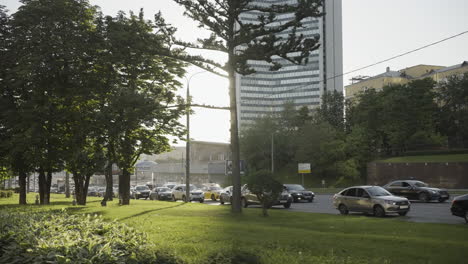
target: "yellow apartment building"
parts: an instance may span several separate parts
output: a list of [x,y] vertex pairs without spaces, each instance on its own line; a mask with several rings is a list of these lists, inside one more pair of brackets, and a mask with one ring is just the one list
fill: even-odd
[[368,89],[373,89],[380,90],[385,86],[393,84],[404,84],[414,80],[426,78],[431,78],[438,82],[442,81],[453,75],[462,75],[468,72],[468,61],[464,61],[460,64],[454,65],[449,67],[432,65],[418,65],[410,67],[397,71],[391,71],[388,66],[384,73],[371,77],[363,76],[359,76],[351,78],[351,84],[345,87],[345,98],[348,100],[353,98],[362,92]]

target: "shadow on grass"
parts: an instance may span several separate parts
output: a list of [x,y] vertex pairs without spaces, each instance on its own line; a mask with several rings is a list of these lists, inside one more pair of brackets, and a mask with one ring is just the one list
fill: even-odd
[[153,212],[165,210],[174,208],[179,207],[185,205],[185,203],[179,203],[179,204],[166,207],[149,210],[143,211],[139,213],[122,218],[119,219],[119,221],[122,221],[137,217],[148,214]]

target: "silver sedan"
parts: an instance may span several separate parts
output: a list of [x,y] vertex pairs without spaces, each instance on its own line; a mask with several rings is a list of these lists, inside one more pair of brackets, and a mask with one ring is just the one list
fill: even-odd
[[373,213],[375,216],[382,217],[387,214],[394,213],[404,216],[410,209],[410,204],[407,198],[399,197],[393,195],[381,187],[377,186],[355,186],[353,187],[349,187],[334,195],[333,200],[333,205],[339,210],[341,214],[346,214],[350,211],[368,213]]

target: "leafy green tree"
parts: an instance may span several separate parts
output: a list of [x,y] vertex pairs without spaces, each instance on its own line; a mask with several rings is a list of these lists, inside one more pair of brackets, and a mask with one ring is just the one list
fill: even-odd
[[295,160],[298,163],[311,163],[311,169],[317,177],[331,182],[339,180],[343,181],[354,182],[359,180],[359,173],[357,163],[347,151],[345,138],[343,132],[338,130],[327,122],[320,121],[306,124],[298,133],[294,140],[297,150]]
[[14,42],[14,37],[11,17],[5,12],[3,7],[0,5],[0,49],[2,60],[0,69],[0,136],[2,143],[0,147],[0,163],[2,166],[2,178],[9,178],[14,175],[18,175],[19,181],[19,204],[26,204],[26,181],[28,173],[34,169],[28,161],[31,157],[31,147],[27,141],[31,139],[32,135],[23,130],[24,128],[22,121],[21,108],[20,104],[24,98],[21,98],[21,90],[14,85],[14,78],[10,72],[16,63],[16,58],[11,51],[15,49]]
[[[307,63],[310,52],[319,48],[319,35],[309,39],[300,34],[295,34],[302,25],[303,19],[320,17],[322,1],[318,0],[299,0],[293,4],[273,5],[269,6],[256,4],[253,0],[219,0],[213,1],[173,0],[185,8],[185,14],[197,22],[202,27],[212,32],[209,38],[199,39],[198,43],[189,43],[181,41],[175,41],[174,43],[183,46],[177,58],[191,63],[216,74],[229,78],[229,85],[231,120],[231,148],[233,160],[233,195],[232,212],[241,213],[240,198],[240,161],[239,142],[235,74],[248,75],[256,72],[247,63],[248,59],[268,62],[272,71],[280,69],[282,64],[272,59],[277,56],[291,63],[298,64]],[[219,51],[227,54],[227,62],[223,65],[199,56],[192,56],[182,52],[187,48]],[[258,12],[258,23],[250,23],[242,21],[240,15],[246,12]],[[285,37],[281,37],[276,34],[290,29],[292,33]],[[295,14],[292,18],[285,21],[282,14]],[[297,55],[291,56],[294,51]]]
[[275,179],[274,178],[272,173],[268,171],[264,170],[260,170],[253,173],[247,178],[247,184],[248,188],[252,193],[256,195],[262,206],[262,212],[264,217],[268,216],[268,210],[277,201],[283,190],[283,184]]
[[[437,122],[437,105],[435,101],[435,95],[434,91],[435,83],[432,79],[414,80],[407,85],[396,85],[385,87],[381,94],[383,99],[382,104],[383,112],[380,113],[382,122],[382,128],[385,132],[387,137],[388,143],[391,148],[389,152],[393,154],[400,154],[410,149],[408,140],[416,133],[420,131],[426,131],[434,135]],[[424,149],[432,146],[412,146],[420,149]]]
[[437,97],[440,107],[440,122],[438,130],[444,135],[448,136],[449,146],[457,148],[468,148],[468,74],[465,73],[463,76],[453,76],[447,79],[447,81],[439,83],[436,90],[437,92]]
[[[184,112],[184,103],[182,99],[175,95],[175,91],[180,85],[176,78],[184,75],[183,64],[166,56],[170,53],[169,47],[163,44],[167,35],[156,33],[161,19],[159,15],[155,16],[155,22],[144,20],[142,11],[137,15],[131,14],[127,18],[122,11],[115,17],[106,17],[104,24],[107,43],[108,55],[104,57],[103,68],[108,67],[103,73],[102,84],[108,89],[105,101],[101,106],[102,115],[100,119],[104,122],[106,134],[106,147],[108,159],[112,159],[123,172],[119,177],[119,194],[123,204],[129,204],[130,198],[130,176],[136,162],[141,154],[156,154],[169,150],[169,141],[166,135],[182,136],[185,131],[177,120]],[[113,163],[108,161],[108,165]]]
[[47,204],[50,200],[50,188],[53,172],[63,170],[66,151],[65,141],[67,132],[68,106],[73,96],[86,84],[82,75],[89,71],[89,66],[94,61],[87,57],[89,46],[82,43],[89,44],[88,32],[92,29],[93,10],[86,1],[60,0],[29,1],[25,0],[23,4],[14,15],[11,22],[12,34],[12,47],[8,53],[17,59],[9,71],[9,78],[12,90],[16,93],[15,100],[16,112],[14,116],[19,120],[16,127],[24,137],[25,145],[32,147],[28,160],[39,173],[39,188],[41,204]]
[[344,130],[344,98],[343,94],[335,90],[332,92],[325,92],[322,96],[322,102],[320,107],[318,110],[318,117],[322,120],[327,122],[340,131]]

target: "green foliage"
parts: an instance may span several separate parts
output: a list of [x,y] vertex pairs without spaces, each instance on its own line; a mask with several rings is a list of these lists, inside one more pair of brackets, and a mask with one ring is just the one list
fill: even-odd
[[[438,108],[434,91],[435,83],[432,79],[424,79],[422,80],[416,80],[404,85],[393,85],[384,87],[382,91],[376,91],[373,89],[366,91],[358,96],[358,103],[351,105],[347,114],[349,123],[348,127],[352,129],[360,127],[361,133],[365,135],[370,143],[369,150],[373,151],[374,149],[381,152],[386,155],[394,155],[405,152],[415,147],[415,143],[421,138],[421,134],[415,134],[423,131],[435,135],[438,113]],[[436,142],[432,141],[427,145],[417,145],[418,149],[427,149],[433,147]],[[428,136],[426,138],[435,140],[435,136]],[[407,140],[413,136],[413,141]]]
[[154,246],[143,233],[118,222],[104,222],[100,216],[86,215],[71,215],[63,211],[35,212],[0,212],[0,262],[5,263],[137,263],[178,263],[176,259],[166,253],[160,253],[154,250]]
[[[460,224],[417,223],[405,221],[398,217],[388,217],[381,219],[356,214],[345,217],[338,215],[295,212],[281,209],[269,210],[271,217],[262,217],[259,208],[245,208],[242,215],[232,215],[229,206],[214,206],[196,203],[189,204],[138,200],[132,201],[132,207],[118,206],[118,201],[108,202],[107,207],[101,207],[98,197],[91,197],[87,207],[68,206],[74,214],[102,214],[105,221],[117,221],[147,234],[148,238],[147,242],[156,244],[158,250],[166,250],[173,253],[187,263],[194,264],[203,264],[218,254],[228,259],[235,254],[247,255],[254,254],[260,259],[261,263],[275,264],[332,263],[344,264],[365,263],[381,264],[386,262],[395,264],[460,263],[468,257],[468,246],[466,242],[468,231],[462,218],[458,220]],[[19,211],[60,209],[71,202],[62,195],[54,195],[52,205],[18,207],[13,199],[0,199],[0,211]],[[449,246],[439,241],[451,241]],[[27,198],[34,200],[34,193]],[[330,194],[340,190],[328,190]]]
[[[0,139],[5,143],[0,146],[0,163],[21,176],[37,169],[42,175],[65,169],[73,173],[79,204],[86,203],[86,191],[91,175],[103,169],[106,158],[119,165],[122,170],[130,171],[140,154],[160,153],[169,149],[168,135],[181,136],[184,130],[178,120],[183,113],[184,101],[174,93],[180,85],[177,79],[184,74],[183,64],[171,58],[170,46],[166,44],[169,32],[161,33],[157,28],[163,18],[156,14],[154,22],[145,20],[142,11],[137,15],[131,13],[128,17],[122,11],[115,17],[103,17],[98,7],[90,5],[89,1],[63,0],[45,0],[41,1],[25,1],[13,16],[8,16],[1,7],[0,12],[0,50],[2,54],[2,63],[0,67]],[[51,178],[40,177],[41,204],[45,192],[49,193]]]
[[322,99],[321,105],[318,111],[318,118],[328,123],[341,132],[344,128],[344,94],[339,92],[335,90],[332,92],[327,91],[323,94],[321,99]]
[[452,76],[445,81],[438,84],[436,91],[437,91],[437,99],[440,105],[440,116],[439,131],[448,137],[449,145],[450,147],[463,148],[468,148],[468,73],[466,73],[462,76]]
[[0,190],[0,198],[9,198],[13,195],[13,191],[11,190]]
[[264,170],[252,172],[247,176],[247,185],[250,192],[256,195],[262,206],[263,210],[263,215],[268,217],[267,209],[274,205],[275,202],[277,201],[283,190],[283,184],[274,178],[272,172]]
[[275,175],[289,182],[293,181],[299,183],[300,177],[290,177],[297,174],[297,163],[311,163],[312,177],[325,180],[330,183],[340,180],[340,185],[344,182],[360,182],[362,171],[368,161],[369,156],[364,147],[367,143],[365,136],[356,129],[347,138],[345,134],[342,121],[332,125],[326,120],[343,120],[342,108],[336,106],[340,101],[342,105],[342,94],[332,94],[335,106],[322,110],[315,111],[311,114],[304,108],[297,110],[290,104],[286,104],[282,113],[257,119],[256,123],[244,130],[241,135],[241,149],[243,157],[247,162],[249,170],[263,170],[271,168],[272,143],[274,150]]

